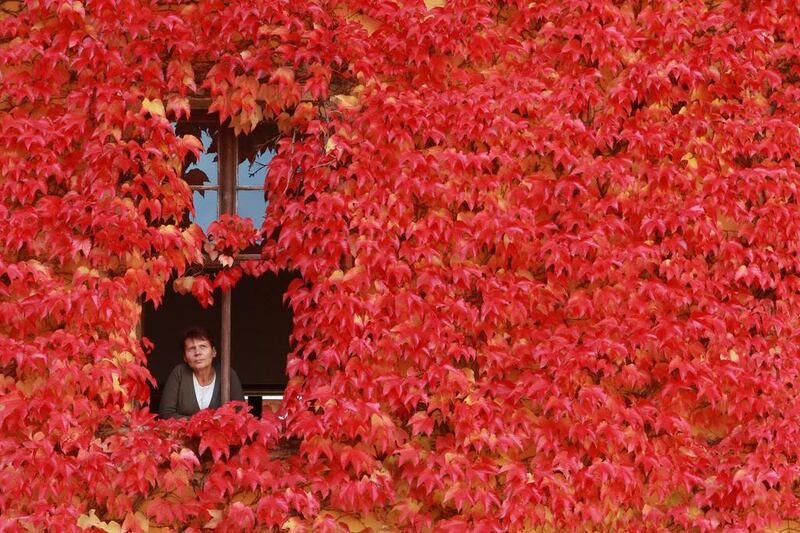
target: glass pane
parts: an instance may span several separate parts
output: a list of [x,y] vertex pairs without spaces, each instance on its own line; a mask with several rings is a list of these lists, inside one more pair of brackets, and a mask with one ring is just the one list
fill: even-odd
[[262,187],[268,170],[268,166],[275,153],[270,147],[257,153],[252,161],[246,159],[239,164],[238,169],[238,175],[237,182],[238,186],[257,186]]
[[206,232],[210,223],[218,218],[218,192],[214,190],[195,190],[193,193],[193,200],[195,211],[195,215],[191,220],[201,226],[204,232]]
[[250,134],[238,136],[238,161],[237,186],[253,186],[262,187],[264,183],[270,161],[275,154],[274,148],[280,135],[276,124],[271,122],[260,123]]
[[200,154],[198,160],[194,162],[194,157],[190,156],[184,169],[184,178],[190,186],[218,186],[219,182],[219,172],[217,162],[216,143],[215,139],[216,135],[216,131],[207,128],[203,128],[198,131],[185,132],[198,136],[202,143],[204,151]]
[[250,218],[256,228],[260,227],[263,221],[266,209],[267,203],[264,197],[264,192],[255,190],[237,190],[237,213],[244,218]]

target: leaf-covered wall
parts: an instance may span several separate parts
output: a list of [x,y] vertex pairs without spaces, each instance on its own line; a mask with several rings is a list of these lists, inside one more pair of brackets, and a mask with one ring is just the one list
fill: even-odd
[[[793,1],[340,1],[33,1],[0,3],[0,399],[0,529],[67,530],[80,527],[322,531],[345,529],[468,531],[761,529],[798,513],[798,389],[800,85],[800,13]],[[302,276],[286,293],[295,316],[289,383],[281,416],[258,420],[228,407],[180,422],[156,421],[148,414],[146,357],[136,331],[142,298],[159,300],[168,279],[200,264],[204,246],[230,265],[216,274],[180,278],[176,285],[204,301],[245,274],[296,269]],[[187,116],[199,101],[240,133],[274,121],[282,134],[265,186],[270,201],[264,226],[254,230],[235,216],[224,218],[208,232],[178,224],[192,199],[181,174],[185,155],[201,148],[196,138],[175,135],[170,122]],[[257,230],[264,241],[262,262],[232,263]]]

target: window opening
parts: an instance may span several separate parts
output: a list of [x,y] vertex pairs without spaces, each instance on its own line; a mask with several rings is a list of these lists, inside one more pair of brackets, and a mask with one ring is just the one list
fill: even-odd
[[[262,407],[270,407],[272,402],[280,401],[288,379],[285,372],[292,325],[291,309],[283,302],[283,295],[294,275],[288,271],[276,275],[267,273],[257,278],[245,275],[231,291],[230,363],[240,378],[246,398],[253,407],[254,416],[260,415]],[[143,310],[142,333],[155,345],[148,357],[148,367],[159,387],[151,393],[151,410],[157,412],[161,388],[175,365],[182,361],[179,343],[182,332],[191,325],[202,325],[217,336],[218,363],[221,364],[222,299],[216,292],[214,304],[204,310],[192,295],[185,295],[175,292],[170,281],[167,286],[161,305],[156,309],[151,302],[146,303]]]
[[[183,360],[176,340],[189,325],[201,325],[218,334],[218,350],[223,402],[229,398],[231,359],[242,382],[246,398],[251,399],[255,414],[260,414],[262,401],[279,400],[286,385],[285,369],[292,323],[290,311],[283,303],[282,296],[294,275],[287,272],[277,276],[266,274],[258,278],[244,276],[230,292],[215,295],[215,305],[205,310],[190,296],[173,292],[171,281],[167,286],[162,304],[157,310],[149,303],[143,310],[142,333],[156,345],[147,363],[158,384],[162,385],[174,365]],[[249,134],[236,136],[231,128],[220,125],[215,115],[193,113],[193,118],[173,124],[177,135],[191,134],[200,139],[204,151],[197,157],[189,156],[184,167],[183,177],[191,187],[195,213],[185,218],[184,223],[196,222],[206,233],[210,224],[222,214],[236,213],[251,220],[256,228],[260,227],[267,207],[264,191],[264,184],[279,134],[275,124],[262,124]],[[157,410],[159,393],[155,390],[151,400],[151,407]],[[205,269],[216,267],[208,260]],[[258,253],[257,246],[245,252]]]

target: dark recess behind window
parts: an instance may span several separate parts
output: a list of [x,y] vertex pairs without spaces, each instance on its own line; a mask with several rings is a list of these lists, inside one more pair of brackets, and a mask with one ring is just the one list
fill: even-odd
[[[238,374],[244,386],[282,390],[288,380],[285,371],[292,323],[291,310],[283,304],[282,297],[289,283],[295,277],[291,273],[283,272],[276,276],[268,273],[258,278],[243,276],[232,292],[231,342],[231,366]],[[192,325],[206,326],[216,337],[217,350],[219,350],[221,316],[218,290],[215,294],[215,305],[204,310],[192,296],[174,293],[171,281],[167,286],[162,304],[155,310],[150,302],[144,306],[142,327],[143,333],[155,346],[148,358],[148,368],[161,387],[174,366],[182,361],[182,353],[178,347],[183,330]]]

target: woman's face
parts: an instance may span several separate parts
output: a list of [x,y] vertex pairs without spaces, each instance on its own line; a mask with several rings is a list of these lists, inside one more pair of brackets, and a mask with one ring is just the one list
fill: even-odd
[[184,345],[184,359],[188,366],[196,373],[211,366],[216,353],[215,349],[207,339],[202,339],[190,338],[185,340]]

